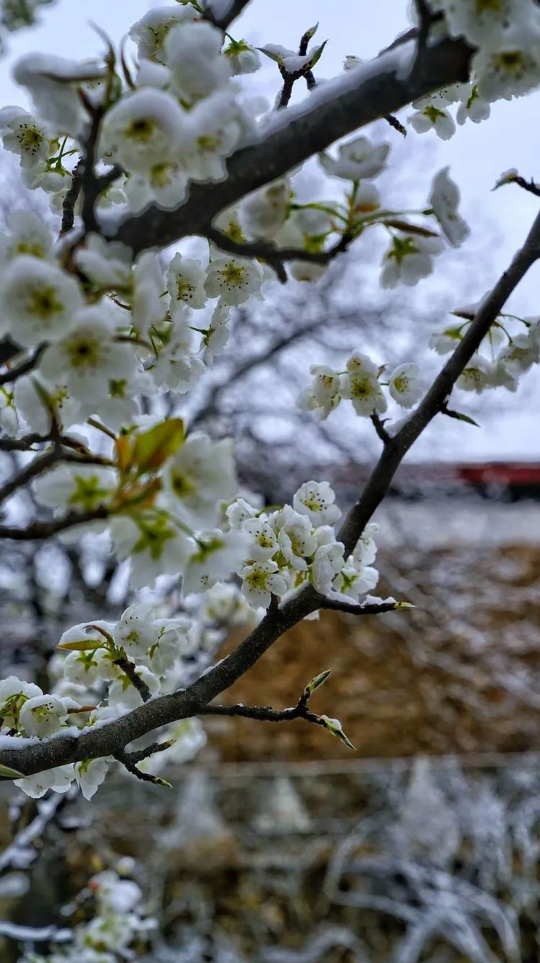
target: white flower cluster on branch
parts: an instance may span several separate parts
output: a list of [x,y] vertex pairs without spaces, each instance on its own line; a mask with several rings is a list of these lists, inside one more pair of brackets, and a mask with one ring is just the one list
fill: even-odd
[[[328,151],[333,140],[380,116],[402,131],[391,111],[415,99],[412,126],[450,136],[455,126],[447,105],[459,102],[457,121],[487,117],[490,101],[526,93],[540,83],[540,8],[530,0],[435,0],[403,54],[386,54],[370,69],[348,57],[346,75],[316,89],[316,111],[297,107],[290,126],[281,120],[296,79],[317,88],[313,71],[325,47],[308,47],[316,28],[304,33],[298,52],[273,44],[260,49],[278,66],[284,84],[277,120],[258,99],[245,96],[251,74],[259,68],[259,52],[247,41],[227,33],[244,1],[204,8],[193,0],[153,8],[130,29],[134,58],[108,44],[104,57],[83,63],[45,54],[24,56],[15,67],[15,78],[31,95],[34,113],[13,105],[0,110],[0,133],[5,149],[18,155],[24,185],[47,194],[63,221],[59,241],[37,215],[17,211],[0,239],[0,331],[8,358],[0,376],[0,449],[25,452],[29,460],[0,490],[8,515],[21,487],[31,485],[35,502],[53,515],[22,527],[16,511],[0,527],[0,535],[13,539],[106,535],[118,561],[128,560],[132,589],[149,589],[161,575],[181,579],[186,616],[135,601],[115,622],[96,621],[75,626],[63,634],[53,665],[58,678],[50,694],[13,676],[0,683],[1,759],[22,759],[22,770],[1,761],[0,773],[36,797],[76,782],[90,799],[114,759],[138,777],[160,782],[157,772],[168,759],[187,758],[205,739],[197,719],[212,699],[235,680],[292,624],[326,606],[359,615],[389,611],[400,604],[366,598],[377,583],[372,517],[399,463],[429,421],[443,411],[452,388],[515,387],[518,375],[539,360],[538,321],[523,318],[520,333],[509,333],[503,308],[509,294],[538,255],[537,224],[511,268],[488,297],[432,342],[437,351],[455,350],[423,399],[418,368],[407,361],[388,371],[365,353],[354,352],[340,371],[318,365],[299,405],[325,418],[347,399],[360,417],[370,417],[385,448],[371,482],[338,530],[341,512],[328,481],[306,481],[285,505],[265,507],[262,500],[238,489],[231,440],[213,440],[174,415],[175,396],[188,394],[227,347],[232,310],[264,297],[267,282],[316,282],[334,260],[374,227],[389,237],[380,275],[382,287],[411,286],[434,271],[434,258],[466,241],[469,230],[459,212],[459,191],[445,167],[434,177],[426,207],[415,210],[389,208],[374,183],[391,159],[390,144],[357,134]],[[252,634],[221,666],[208,667],[214,644],[230,624],[255,624]],[[297,163],[316,153],[327,182],[310,199],[301,201],[296,189]],[[156,248],[191,233],[207,239],[194,257],[179,249],[162,258]],[[390,399],[411,412],[394,432],[381,420]],[[125,752],[135,737],[166,725],[162,743]],[[355,122],[355,84],[370,88],[369,111]],[[254,707],[237,707],[239,714],[278,721],[294,716]],[[171,404],[169,418],[145,415],[145,397]],[[189,661],[202,649],[209,655],[194,682]],[[422,64],[431,57],[442,74],[438,91],[430,69],[422,78]],[[334,730],[308,711],[301,699],[295,715]],[[100,741],[99,733],[119,733],[118,742]],[[265,163],[241,169],[268,149]],[[471,70],[470,83],[446,85]]]

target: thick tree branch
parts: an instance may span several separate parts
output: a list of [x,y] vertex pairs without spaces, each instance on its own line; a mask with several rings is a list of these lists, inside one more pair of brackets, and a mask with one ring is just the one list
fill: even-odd
[[136,253],[151,246],[164,247],[187,235],[200,234],[219,212],[252,191],[279,178],[314,154],[326,148],[336,140],[372,122],[395,112],[411,102],[444,86],[468,79],[472,50],[461,40],[444,40],[426,48],[421,72],[410,74],[416,48],[413,42],[381,56],[368,65],[359,67],[315,90],[307,101],[277,115],[258,142],[236,152],[229,160],[226,180],[213,184],[192,184],[187,201],[175,211],[169,212],[152,206],[140,215],[127,217],[120,225],[115,238],[131,246]]
[[[204,6],[204,17],[216,26],[225,31],[231,24],[243,11],[251,0],[230,0],[228,5],[224,12],[213,12],[214,7],[212,0],[207,0]],[[218,0],[218,4],[221,5],[221,0]]]

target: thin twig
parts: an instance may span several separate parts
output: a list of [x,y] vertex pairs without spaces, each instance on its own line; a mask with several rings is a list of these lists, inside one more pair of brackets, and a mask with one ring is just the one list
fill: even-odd
[[135,665],[125,656],[120,656],[114,660],[113,664],[120,668],[140,694],[144,703],[151,699],[151,692],[148,686],[141,677],[137,674]]
[[75,213],[75,207],[81,191],[83,180],[83,175],[84,165],[81,159],[75,166],[71,174],[72,180],[71,185],[65,196],[62,208],[62,219],[60,235],[61,236],[73,229]]
[[23,362],[16,367],[11,368],[7,371],[0,374],[0,386],[14,381],[23,375],[34,369],[41,355],[47,346],[47,344],[43,343],[37,348],[32,357]]
[[391,439],[391,437],[386,430],[384,426],[384,423],[375,411],[371,416],[371,420],[377,434],[380,439],[385,445],[389,443]]

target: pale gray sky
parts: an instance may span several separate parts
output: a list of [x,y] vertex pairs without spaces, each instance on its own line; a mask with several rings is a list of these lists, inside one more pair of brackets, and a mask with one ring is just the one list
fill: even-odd
[[[462,250],[464,271],[473,276],[473,297],[480,297],[495,281],[526,234],[538,208],[538,200],[511,185],[492,194],[491,188],[502,172],[516,166],[525,177],[540,176],[537,124],[540,102],[540,92],[510,103],[502,102],[493,105],[491,120],[480,125],[468,124],[444,145],[432,133],[419,137],[411,131],[409,138],[415,138],[414,155],[424,197],[434,172],[447,163],[461,188],[463,212],[474,234]],[[294,48],[304,30],[319,19],[318,40],[330,40],[316,71],[321,78],[339,74],[346,53],[369,59],[408,25],[405,0],[342,0],[330,5],[327,0],[253,0],[234,28],[234,36],[243,36],[254,44],[279,43]],[[39,27],[11,36],[9,54],[0,64],[0,104],[25,103],[24,93],[14,85],[10,73],[13,60],[24,52],[38,50],[78,58],[95,55],[103,46],[89,22],[97,23],[116,43],[136,20],[155,4],[144,0],[61,0],[43,12]],[[443,430],[447,457],[474,458],[540,458],[540,391],[531,393],[531,386],[540,377],[537,369],[527,376],[529,398],[524,415],[499,418],[480,430],[445,421]],[[515,311],[527,314],[540,313],[538,294],[540,267],[533,268],[510,304]],[[276,68],[270,61],[256,77],[256,90],[272,98],[277,88]],[[399,163],[399,152],[411,149],[394,141],[394,162]],[[467,408],[467,396],[460,392],[460,407]],[[475,268],[475,251],[482,251],[482,257]],[[452,307],[453,290],[448,291],[448,307]],[[444,262],[438,261],[437,272],[444,272]],[[439,327],[444,318],[434,318],[434,327]]]

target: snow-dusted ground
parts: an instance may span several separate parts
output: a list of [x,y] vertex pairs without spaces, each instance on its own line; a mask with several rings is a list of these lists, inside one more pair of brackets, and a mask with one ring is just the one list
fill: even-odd
[[408,502],[395,499],[387,501],[377,512],[376,519],[380,526],[377,541],[382,545],[403,544],[404,540],[426,548],[457,544],[507,545],[512,544],[540,544],[540,501],[524,500],[517,503],[506,503],[471,497],[467,498],[443,498],[419,502]]

